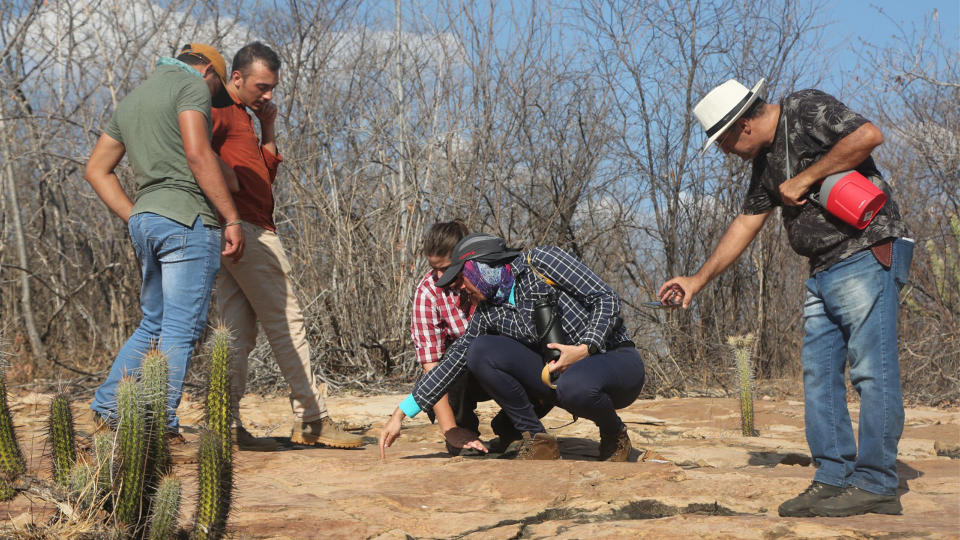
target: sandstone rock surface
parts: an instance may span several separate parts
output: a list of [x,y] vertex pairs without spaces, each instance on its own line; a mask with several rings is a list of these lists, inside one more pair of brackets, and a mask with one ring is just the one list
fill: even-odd
[[[960,411],[910,407],[899,455],[903,516],[869,515],[838,519],[822,518],[784,519],[777,516],[777,505],[807,487],[814,474],[804,437],[802,402],[765,399],[755,402],[758,437],[741,437],[737,404],[733,398],[661,399],[636,402],[621,413],[635,448],[630,463],[597,462],[598,432],[588,420],[573,421],[568,413],[555,409],[543,421],[560,439],[562,462],[521,462],[492,458],[447,457],[439,430],[422,415],[407,421],[401,437],[381,462],[375,438],[383,421],[401,399],[401,395],[329,397],[327,401],[334,419],[366,429],[369,444],[355,451],[289,445],[290,412],[287,398],[244,397],[241,409],[247,428],[256,435],[277,437],[284,449],[274,453],[240,452],[236,457],[234,506],[228,527],[233,538],[374,538],[378,539],[649,538],[960,538],[960,461],[937,451],[960,444]],[[30,454],[30,467],[40,475],[50,474],[43,428],[50,395],[33,394],[11,398],[23,452]],[[12,523],[49,518],[53,510],[41,502],[21,497],[0,505],[0,518]],[[196,487],[196,465],[183,465],[176,472],[187,483],[181,525],[190,524]],[[203,413],[198,402],[183,401],[181,414],[187,440],[193,442]],[[74,404],[80,432],[92,427],[85,403]],[[485,439],[495,410],[491,401],[480,408]],[[850,409],[856,422],[856,405]]]

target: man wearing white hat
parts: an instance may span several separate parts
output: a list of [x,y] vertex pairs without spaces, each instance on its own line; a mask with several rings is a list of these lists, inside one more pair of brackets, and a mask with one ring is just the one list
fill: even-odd
[[[813,482],[803,493],[779,506],[780,516],[845,516],[868,513],[900,514],[901,507],[897,494],[896,454],[904,418],[897,349],[898,295],[907,278],[914,245],[889,191],[870,154],[884,139],[878,128],[831,96],[817,90],[804,90],[788,95],[777,104],[767,104],[759,97],[764,85],[763,78],[750,89],[732,79],[713,89],[696,105],[693,111],[708,136],[703,152],[716,141],[722,151],[752,162],[752,175],[742,209],[703,266],[692,276],[677,276],[665,282],[659,290],[660,301],[689,307],[693,296],[737,259],[758,233],[775,207],[780,206],[785,230],[793,250],[809,259],[810,269],[804,308],[804,343],[802,351],[806,436],[817,470]],[[850,225],[806,198],[829,175],[854,169],[886,194],[886,202],[863,228]],[[861,396],[858,449],[846,404],[845,369],[849,360],[850,381]]]

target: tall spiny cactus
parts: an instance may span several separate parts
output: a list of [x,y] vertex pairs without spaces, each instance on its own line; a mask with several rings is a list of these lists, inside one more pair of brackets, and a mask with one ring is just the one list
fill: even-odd
[[177,522],[181,497],[181,482],[173,476],[164,476],[159,482],[152,499],[151,512],[148,524],[149,528],[147,538],[151,540],[167,540],[174,537],[177,527]]
[[0,361],[0,501],[13,499],[16,493],[11,484],[17,477],[26,472],[26,463],[17,441],[7,399],[6,382],[6,366]]
[[69,401],[63,393],[59,393],[51,400],[48,431],[50,440],[53,471],[53,477],[56,483],[62,486],[67,486],[69,482],[70,472],[76,460],[76,452],[73,416],[70,408]]
[[212,341],[208,392],[206,398],[206,418],[207,428],[217,434],[221,439],[221,443],[224,455],[229,456],[231,452],[231,407],[230,384],[230,334],[228,329],[221,326],[214,331]]
[[142,362],[140,380],[141,394],[146,404],[148,444],[148,459],[145,477],[147,486],[156,486],[161,478],[171,470],[171,458],[166,436],[167,404],[166,406],[169,369],[166,357],[161,351],[151,350],[144,358]]
[[753,367],[751,362],[753,346],[756,339],[752,332],[743,336],[728,336],[728,345],[733,349],[740,397],[741,424],[743,436],[757,436],[758,434],[754,427],[753,388]]
[[117,433],[117,448],[116,457],[119,461],[118,480],[114,506],[118,520],[133,531],[138,530],[141,519],[141,498],[143,493],[146,450],[146,415],[144,406],[138,395],[138,385],[133,379],[125,377],[117,385],[117,403],[119,419]]
[[81,508],[91,508],[98,497],[98,490],[96,484],[96,475],[94,469],[88,463],[76,462],[69,472],[67,478],[66,486],[71,497],[77,504]]
[[220,462],[217,466],[220,475],[216,529],[224,530],[229,512],[232,490],[232,459],[230,373],[230,334],[227,328],[220,326],[213,332],[208,392],[206,398],[206,415],[207,429],[215,435],[219,447],[217,458]]
[[201,433],[199,451],[199,466],[197,504],[193,535],[194,540],[220,539],[225,531],[224,507],[229,507],[229,500],[225,500],[222,480],[224,476],[223,467],[228,465],[223,458],[221,442],[218,434],[208,430]]
[[94,441],[94,450],[96,466],[96,483],[98,496],[99,496],[112,490],[112,481],[114,470],[114,437],[113,433],[100,433],[95,436]]

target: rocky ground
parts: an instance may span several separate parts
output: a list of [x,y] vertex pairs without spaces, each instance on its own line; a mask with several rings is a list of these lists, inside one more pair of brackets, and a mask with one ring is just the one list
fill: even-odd
[[[667,538],[690,537],[727,538],[960,538],[960,410],[909,408],[899,456],[903,516],[869,515],[843,519],[813,518],[782,519],[777,514],[777,504],[805,489],[814,474],[804,441],[802,403],[764,398],[756,402],[757,437],[740,436],[738,404],[733,399],[701,398],[642,400],[621,412],[636,450],[628,463],[597,463],[598,433],[589,421],[572,422],[569,414],[555,409],[544,422],[560,439],[562,462],[520,462],[503,459],[448,457],[437,429],[422,415],[407,421],[402,436],[381,462],[375,440],[379,427],[403,396],[395,395],[363,397],[346,395],[328,399],[334,418],[367,429],[368,444],[358,451],[300,447],[289,444],[289,404],[285,398],[246,397],[241,405],[249,429],[257,435],[275,436],[285,445],[276,453],[238,453],[235,464],[235,500],[229,531],[232,538],[453,538],[486,539],[541,538]],[[30,455],[30,469],[39,476],[49,476],[49,461],[45,454],[44,423],[50,395],[30,394],[11,398],[22,449]],[[16,528],[48,519],[54,511],[45,502],[23,496],[0,506],[0,517]],[[191,523],[197,466],[179,464],[176,473],[187,481],[181,525]],[[188,441],[195,441],[202,410],[198,402],[185,401],[180,408]],[[91,430],[85,403],[76,403],[79,431]],[[480,405],[485,426],[495,411],[490,404]]]

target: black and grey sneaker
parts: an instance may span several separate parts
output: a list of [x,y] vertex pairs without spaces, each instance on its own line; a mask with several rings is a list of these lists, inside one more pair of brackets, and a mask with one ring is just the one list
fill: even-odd
[[896,495],[881,495],[872,493],[853,486],[847,486],[836,496],[820,500],[811,505],[810,512],[816,516],[831,517],[844,517],[869,513],[900,515],[902,511],[902,505]]
[[780,505],[778,510],[781,517],[814,517],[811,508],[817,502],[841,494],[842,488],[817,481],[813,481],[807,489],[799,495],[786,501]]

